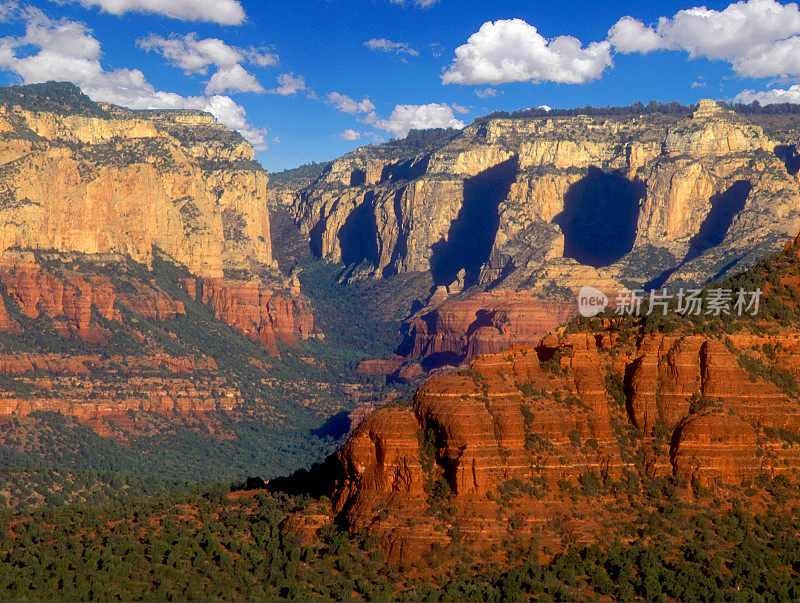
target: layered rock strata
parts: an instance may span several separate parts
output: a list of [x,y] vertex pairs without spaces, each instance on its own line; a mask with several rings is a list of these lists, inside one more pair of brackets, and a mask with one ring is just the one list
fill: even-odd
[[[201,277],[221,278],[226,270],[256,272],[273,264],[268,215],[263,206],[268,176],[253,160],[253,149],[245,140],[218,124],[211,115],[197,111],[133,111],[113,106],[94,104],[71,84],[52,84],[15,88],[19,96],[5,95],[0,111],[0,252],[14,248],[124,255],[149,266],[154,245]],[[62,99],[58,105],[44,103],[53,96]]]
[[[317,256],[359,267],[352,276],[380,278],[406,272],[431,272],[436,288],[408,324],[406,347],[424,358],[445,351],[463,358],[504,346],[534,341],[542,332],[525,324],[528,316],[547,306],[541,299],[572,300],[581,286],[590,285],[606,291],[628,287],[658,287],[675,283],[701,283],[744,268],[779,247],[800,228],[800,177],[793,165],[797,116],[785,115],[781,127],[766,116],[737,114],[708,100],[700,102],[693,114],[662,114],[482,119],[454,135],[450,133],[422,148],[397,144],[364,147],[333,162],[314,182],[297,185],[292,212]],[[483,314],[504,311],[511,321],[507,328],[476,329],[471,315],[460,320],[456,330],[450,328],[466,306],[469,297]],[[504,308],[497,298],[529,295],[530,312],[517,313],[518,301],[512,300]]]
[[88,355],[82,356],[65,356],[54,354],[0,354],[0,372],[5,380],[0,392],[0,424],[23,418],[34,412],[55,412],[74,417],[103,436],[126,437],[137,433],[136,413],[147,412],[178,420],[182,423],[202,425],[213,434],[218,431],[214,413],[234,411],[243,401],[240,392],[219,375],[216,363],[208,357],[176,357],[158,353],[148,356],[134,357]]
[[[434,270],[441,285],[451,285],[459,269],[474,270],[473,282],[519,289],[543,287],[555,271],[597,279],[634,278],[619,261],[632,252],[669,253],[677,266],[715,248],[712,255],[722,256],[764,241],[772,246],[798,229],[799,182],[782,157],[781,149],[796,142],[772,138],[752,119],[724,109],[712,101],[702,101],[692,117],[657,114],[634,116],[485,119],[418,154],[393,147],[366,146],[333,162],[321,177],[295,194],[294,214],[321,257],[348,262],[368,261],[376,276],[397,272]],[[468,217],[483,217],[485,232],[463,222]],[[577,265],[564,267],[559,258],[577,259]],[[609,267],[606,274],[591,274],[597,267]],[[479,240],[463,241],[464,234],[476,235]],[[456,250],[475,257],[453,257]],[[700,270],[699,281],[713,276]],[[558,284],[569,286],[562,274]]]

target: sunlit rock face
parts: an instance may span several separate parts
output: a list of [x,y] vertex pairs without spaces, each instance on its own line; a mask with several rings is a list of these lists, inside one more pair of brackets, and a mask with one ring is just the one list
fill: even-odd
[[253,160],[253,149],[244,139],[217,123],[212,116],[198,111],[136,111],[93,103],[72,85],[48,84],[38,88],[22,87],[18,95],[7,94],[0,106],[0,251],[14,248],[125,255],[149,266],[154,245],[201,277],[220,278],[228,270],[255,271],[273,265],[268,214],[263,207],[268,176]]
[[[390,145],[364,147],[333,162],[322,176],[295,193],[293,212],[317,255],[351,265],[365,262],[374,277],[402,272],[431,270],[437,285],[450,286],[461,269],[466,271],[466,284],[499,285],[515,289],[537,289],[549,282],[551,268],[566,258],[593,269],[605,268],[616,278],[648,280],[631,267],[645,255],[659,254],[661,271],[681,267],[682,276],[708,277],[717,263],[760,245],[773,249],[798,228],[800,188],[796,174],[780,151],[794,144],[789,131],[766,133],[756,118],[735,114],[710,101],[702,101],[693,115],[648,114],[623,116],[486,119],[421,148]],[[570,286],[570,269],[558,275]]]
[[[778,476],[795,480],[800,472],[800,407],[796,404],[800,371],[800,342],[795,323],[800,287],[800,237],[738,278],[763,290],[765,314],[745,318],[725,317],[715,324],[704,319],[675,321],[670,328],[647,329],[646,321],[613,316],[582,325],[574,322],[548,333],[536,346],[514,346],[501,353],[479,355],[459,371],[441,372],[427,380],[410,403],[379,408],[365,417],[346,442],[322,469],[328,480],[332,515],[355,531],[366,530],[377,536],[389,561],[411,564],[424,560],[427,553],[456,536],[438,526],[458,526],[460,542],[468,549],[487,552],[509,535],[508,509],[513,510],[515,536],[554,538],[547,530],[555,516],[575,506],[574,488],[621,481],[634,474],[647,478],[675,477],[687,496],[707,490],[721,495],[758,480]],[[588,534],[604,534],[604,521],[592,526],[593,519],[608,518],[609,507],[591,498],[592,509],[580,514],[593,518],[581,524]]]

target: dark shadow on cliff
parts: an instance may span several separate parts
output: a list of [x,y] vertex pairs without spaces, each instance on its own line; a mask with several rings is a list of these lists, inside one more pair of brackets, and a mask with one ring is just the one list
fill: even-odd
[[633,378],[643,361],[643,358],[638,358],[626,367],[625,370],[623,380],[623,391],[625,398],[625,409],[631,424],[641,431],[641,427],[637,423],[633,406]]
[[431,267],[434,283],[438,285],[447,285],[453,282],[460,270],[466,269],[466,287],[476,283],[481,266],[489,259],[499,225],[498,205],[508,196],[511,184],[515,181],[519,167],[518,157],[513,157],[464,181],[463,204],[456,218],[451,224],[447,238],[435,243],[432,247]]
[[571,186],[565,196],[564,211],[554,218],[553,222],[560,226],[565,238],[564,256],[594,267],[606,266],[615,262],[632,250],[635,239],[640,200],[645,196],[646,187],[643,182],[629,180],[619,172],[607,173],[592,166],[585,177]]
[[323,239],[325,231],[325,220],[322,218],[309,230],[309,246],[312,253],[316,258],[322,258],[323,252]]
[[726,190],[710,198],[711,208],[697,233],[690,241],[690,247],[684,260],[684,264],[689,262],[698,257],[707,250],[722,243],[736,215],[743,210],[748,196],[753,187],[749,181],[739,180]]
[[310,235],[303,235],[297,224],[292,218],[288,209],[282,206],[269,207],[270,226],[273,254],[283,274],[290,274],[295,267],[301,266],[313,261],[314,257],[313,253],[321,252],[321,236],[317,235],[318,241],[315,252],[311,248],[315,246],[309,242],[315,238]]
[[464,353],[461,354],[454,351],[444,351],[431,354],[420,359],[420,364],[425,372],[431,371],[440,368],[447,366],[459,366],[464,360]]
[[356,169],[351,172],[351,174],[349,186],[363,186],[366,182],[366,171],[362,169]]
[[319,427],[311,431],[311,434],[320,438],[329,437],[334,440],[338,440],[350,431],[351,425],[349,414],[347,411],[343,411],[331,416]]
[[782,161],[783,161],[788,173],[791,175],[796,175],[800,170],[800,155],[798,154],[796,145],[777,145],[774,150],[776,156]]
[[351,212],[340,229],[337,236],[340,244],[342,262],[347,266],[360,263],[365,260],[375,265],[378,261],[378,253],[377,229],[372,202],[374,192],[368,192],[363,202]]
[[427,172],[430,157],[426,156],[418,160],[415,158],[407,161],[389,165],[383,168],[381,176],[381,183],[389,181],[394,182],[413,180],[422,176]]

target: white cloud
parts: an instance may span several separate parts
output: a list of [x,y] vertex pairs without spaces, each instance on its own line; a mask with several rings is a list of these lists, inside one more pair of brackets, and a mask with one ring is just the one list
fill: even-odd
[[342,132],[339,136],[343,139],[349,141],[355,141],[361,139],[362,134],[354,129],[348,128]]
[[470,36],[467,43],[457,48],[455,52],[456,56],[447,72],[442,77],[443,84],[497,84],[529,81],[533,82],[548,81],[563,83],[582,83],[599,78],[605,69],[613,64],[610,52],[611,45],[608,41],[594,42],[583,48],[579,39],[569,36],[559,36],[549,41],[539,34],[536,28],[519,19],[483,23],[478,32]]
[[470,111],[470,109],[462,105],[457,104],[455,103],[451,103],[451,106],[453,110],[457,113],[462,114],[468,114]]
[[762,77],[800,75],[800,35],[785,40],[779,41],[761,52],[736,58],[733,63],[735,71],[741,76],[758,78]]
[[357,101],[346,95],[334,91],[327,95],[328,102],[334,105],[339,110],[347,114],[368,113],[374,110],[375,106],[368,97],[364,97],[361,101]]
[[250,92],[261,93],[266,92],[264,88],[252,74],[248,72],[238,64],[228,68],[222,68],[212,75],[206,86],[205,91],[207,95],[222,93],[227,91],[232,92]]
[[174,65],[180,68],[186,73],[206,74],[209,65],[213,65],[225,68],[229,68],[241,62],[244,57],[238,49],[229,45],[217,38],[197,39],[197,34],[192,32],[182,38],[176,37],[165,38],[157,35],[153,35],[137,40],[137,45],[147,51],[155,51],[163,56]]
[[746,2],[732,3],[722,11],[710,10],[702,6],[680,11],[671,19],[659,18],[658,30],[660,37],[664,38],[668,47],[687,50],[692,57],[701,56],[713,59],[724,59],[742,56],[762,50],[773,43],[800,32],[800,13],[796,4],[783,5],[773,0],[750,0]]
[[[247,121],[245,109],[226,96],[182,96],[174,93],[156,90],[139,69],[118,69],[111,71],[104,70],[99,60],[101,53],[100,44],[85,25],[65,19],[52,20],[39,10],[31,8],[22,14],[26,22],[25,36],[0,38],[0,68],[15,73],[27,84],[45,82],[51,80],[70,81],[76,84],[95,101],[109,102],[134,109],[195,109],[207,111],[225,126],[238,131],[259,150],[266,148],[266,129],[255,127]],[[16,51],[22,47],[27,52],[20,58],[16,56]],[[31,53],[31,47],[37,50]]]
[[259,49],[251,48],[245,52],[245,54],[250,63],[260,67],[268,67],[276,65],[279,61],[279,56],[263,48]]
[[684,50],[693,58],[701,57],[713,60],[724,60],[730,62],[736,74],[747,77],[760,77],[800,75],[800,11],[795,3],[783,5],[773,0],[749,0],[733,3],[721,11],[711,10],[703,6],[678,11],[672,18],[661,17],[654,29],[631,17],[623,17],[609,30],[609,39],[617,52],[628,53],[637,52],[644,53],[657,49]]
[[13,0],[9,0],[0,2],[0,23],[9,22],[18,10],[18,3]]
[[78,2],[86,8],[97,7],[103,11],[116,15],[121,15],[128,12],[151,13],[185,21],[203,21],[212,22],[224,25],[238,25],[243,23],[246,17],[244,10],[238,0],[54,0],[60,2]]
[[498,94],[498,90],[494,88],[489,87],[485,89],[476,89],[475,94],[480,98],[484,99],[497,96]]
[[183,37],[173,36],[166,38],[154,35],[137,40],[137,45],[147,51],[155,51],[163,56],[174,65],[182,69],[187,74],[207,74],[209,66],[215,66],[217,70],[207,83],[206,94],[212,94],[224,92],[255,92],[260,93],[265,91],[254,75],[245,70],[240,64],[246,58],[257,64],[267,63],[271,60],[278,61],[276,56],[253,50],[243,50],[229,45],[217,38],[198,39],[196,33],[192,32]]
[[649,52],[663,47],[663,40],[655,30],[646,26],[641,22],[629,16],[620,19],[608,32],[608,39],[614,47],[616,51],[624,54],[635,53],[640,53],[645,54]]
[[296,76],[293,74],[281,74],[277,77],[278,87],[269,90],[270,93],[285,96],[289,96],[297,94],[299,92],[306,91],[311,94],[306,84],[303,76]]
[[776,89],[757,92],[751,89],[746,90],[740,93],[734,98],[734,102],[748,104],[757,101],[763,106],[779,103],[789,103],[800,104],[800,84],[795,84],[786,89]]
[[373,38],[364,43],[364,46],[372,50],[384,52],[388,53],[405,54],[412,56],[419,56],[419,52],[408,44],[404,42],[398,42],[383,38],[377,39]]
[[423,105],[397,105],[388,119],[381,119],[373,112],[364,117],[364,122],[375,127],[392,133],[396,136],[401,138],[406,136],[410,129],[450,128],[463,128],[466,124],[456,118],[450,105],[443,103],[432,103]]
[[135,42],[139,47],[147,51],[153,51],[159,53],[175,66],[180,68],[187,74],[206,74],[209,66],[215,66],[221,68],[230,68],[247,60],[252,64],[261,67],[274,66],[279,60],[279,56],[263,48],[257,48],[244,49],[232,46],[217,38],[198,39],[194,31],[182,37],[174,34],[167,38],[152,34]]

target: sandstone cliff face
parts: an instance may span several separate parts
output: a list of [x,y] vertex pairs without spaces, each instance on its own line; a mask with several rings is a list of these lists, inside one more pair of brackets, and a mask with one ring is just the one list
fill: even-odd
[[[218,328],[215,317],[277,356],[279,342],[296,346],[298,339],[321,336],[315,331],[310,305],[300,294],[298,282],[278,276],[271,248],[269,215],[264,205],[268,175],[253,161],[253,148],[237,134],[222,127],[210,115],[196,111],[137,111],[93,103],[71,84],[49,84],[0,90],[0,378],[0,423],[41,410],[70,414],[106,436],[137,432],[137,413],[154,412],[216,433],[215,411],[232,412],[242,404],[243,396],[196,343],[197,335],[186,332],[187,303],[205,318],[204,327]],[[270,365],[256,359],[257,381]]]
[[[130,281],[123,292],[106,276],[71,273],[69,267],[53,273],[41,267],[26,250],[74,256],[78,264],[82,253],[92,262],[123,268],[128,259],[150,267],[155,249],[207,282],[203,303],[209,303],[220,318],[277,354],[276,339],[290,344],[315,334],[309,304],[301,300],[299,289],[277,292],[287,285],[274,275],[268,210],[264,207],[268,176],[253,160],[253,149],[243,138],[219,125],[211,115],[197,111],[133,111],[120,107],[93,103],[71,84],[51,84],[16,88],[0,102],[0,279],[7,295],[28,318],[49,317],[60,335],[101,343],[109,333],[91,318],[94,311],[106,321],[123,322],[118,303],[148,319],[168,320],[184,313],[183,305],[156,287]],[[9,332],[16,328],[5,307],[0,312],[0,329]],[[272,283],[269,287],[253,278],[259,276]]]
[[[717,260],[762,243],[773,250],[800,225],[797,209],[800,185],[775,150],[794,141],[771,139],[753,120],[723,109],[711,101],[702,101],[693,117],[655,116],[593,118],[577,117],[522,119],[494,119],[470,126],[455,137],[414,156],[388,147],[365,147],[334,162],[321,177],[295,194],[294,214],[320,256],[349,263],[368,262],[375,277],[396,272],[433,270],[437,284],[450,285],[459,269],[467,269],[469,284],[525,290],[540,290],[558,275],[566,286],[619,279],[648,281],[647,270],[630,270],[624,256],[661,250],[661,266],[650,266],[651,271],[680,269],[704,283],[712,274],[706,262],[695,262],[690,272],[685,267],[704,254]],[[562,258],[573,258],[579,263],[552,274],[548,266]],[[482,216],[486,233],[465,224]],[[606,274],[595,272],[597,267],[609,267]]]
[[425,358],[428,365],[449,364],[459,365],[463,360],[482,354],[497,353],[516,344],[536,345],[544,334],[568,321],[575,313],[575,303],[541,300],[526,292],[495,291],[455,297],[448,302],[437,306],[429,305],[405,321],[407,348],[405,351],[408,358]]
[[[23,252],[0,255],[0,424],[41,410],[73,416],[102,435],[121,437],[120,433],[137,434],[136,413],[156,413],[220,436],[216,412],[235,413],[243,401],[242,393],[230,383],[212,358],[185,351],[178,337],[168,326],[186,315],[185,303],[164,291],[148,273],[118,257],[78,256],[64,254]],[[258,281],[248,282],[190,278],[183,285],[186,291],[221,321],[278,356],[277,342],[296,346],[299,338],[317,337],[308,301],[284,291],[273,291]]]
[[[50,319],[59,335],[66,338],[75,336],[87,342],[105,343],[109,332],[93,319],[93,311],[107,321],[123,323],[123,315],[118,304],[123,304],[141,316],[154,320],[169,320],[185,313],[183,303],[172,299],[155,285],[140,283],[133,285],[129,280],[124,292],[119,291],[108,278],[98,275],[58,274],[44,270],[30,253],[0,255],[0,283],[11,301],[25,317],[35,319],[41,316]],[[6,326],[0,325],[0,331],[12,332],[20,328],[10,321]],[[7,314],[4,303],[3,310]]]
[[[412,407],[383,407],[364,419],[335,457],[333,507],[355,531],[366,527],[381,537],[389,560],[402,563],[416,563],[433,543],[450,541],[434,527],[441,520],[469,536],[470,545],[483,550],[506,534],[503,505],[516,509],[522,523],[513,535],[523,537],[552,519],[555,508],[563,508],[570,489],[593,479],[608,483],[622,479],[624,472],[652,477],[673,475],[696,487],[735,486],[763,475],[800,475],[800,445],[775,434],[800,434],[800,412],[797,400],[767,380],[750,374],[738,364],[735,356],[765,345],[784,344],[787,358],[798,341],[796,335],[733,337],[731,350],[716,338],[699,335],[649,335],[632,344],[618,342],[614,324],[605,333],[548,335],[537,348],[515,347],[503,353],[478,357],[461,373],[433,377],[416,393]],[[617,375],[625,398],[622,405],[611,396],[606,379]],[[502,502],[502,493],[511,490],[520,498],[516,503]],[[452,509],[446,517],[436,515],[443,504]]]
[[314,330],[313,316],[309,302],[298,297],[281,295],[263,285],[260,281],[244,282],[236,282],[219,279],[206,279],[201,282],[200,291],[194,286],[191,293],[194,297],[212,308],[218,318],[245,336],[259,343],[273,354],[278,355],[277,341],[296,346],[298,337],[304,340],[310,337],[323,337]]
[[[11,248],[46,249],[68,252],[123,254],[149,266],[154,245],[201,277],[220,278],[226,269],[258,273],[261,267],[273,265],[268,215],[262,206],[269,177],[253,161],[253,148],[242,139],[221,126],[209,115],[198,112],[138,112],[111,106],[95,107],[94,115],[73,115],[50,111],[32,111],[11,103],[0,107],[0,252]],[[82,93],[75,88],[68,93],[77,97]]]
[[[116,356],[104,357],[97,355],[74,356],[23,354],[0,354],[0,372],[4,375],[12,375],[17,383],[24,383],[33,393],[23,394],[0,390],[0,425],[24,417],[34,412],[47,411],[72,416],[101,435],[123,439],[138,434],[136,412],[154,413],[177,420],[184,424],[203,426],[209,433],[222,435],[212,414],[219,412],[233,412],[242,402],[242,395],[220,375],[213,360],[206,357],[173,357],[159,352],[150,356],[136,358]],[[100,378],[104,374],[114,375],[114,380]]]

